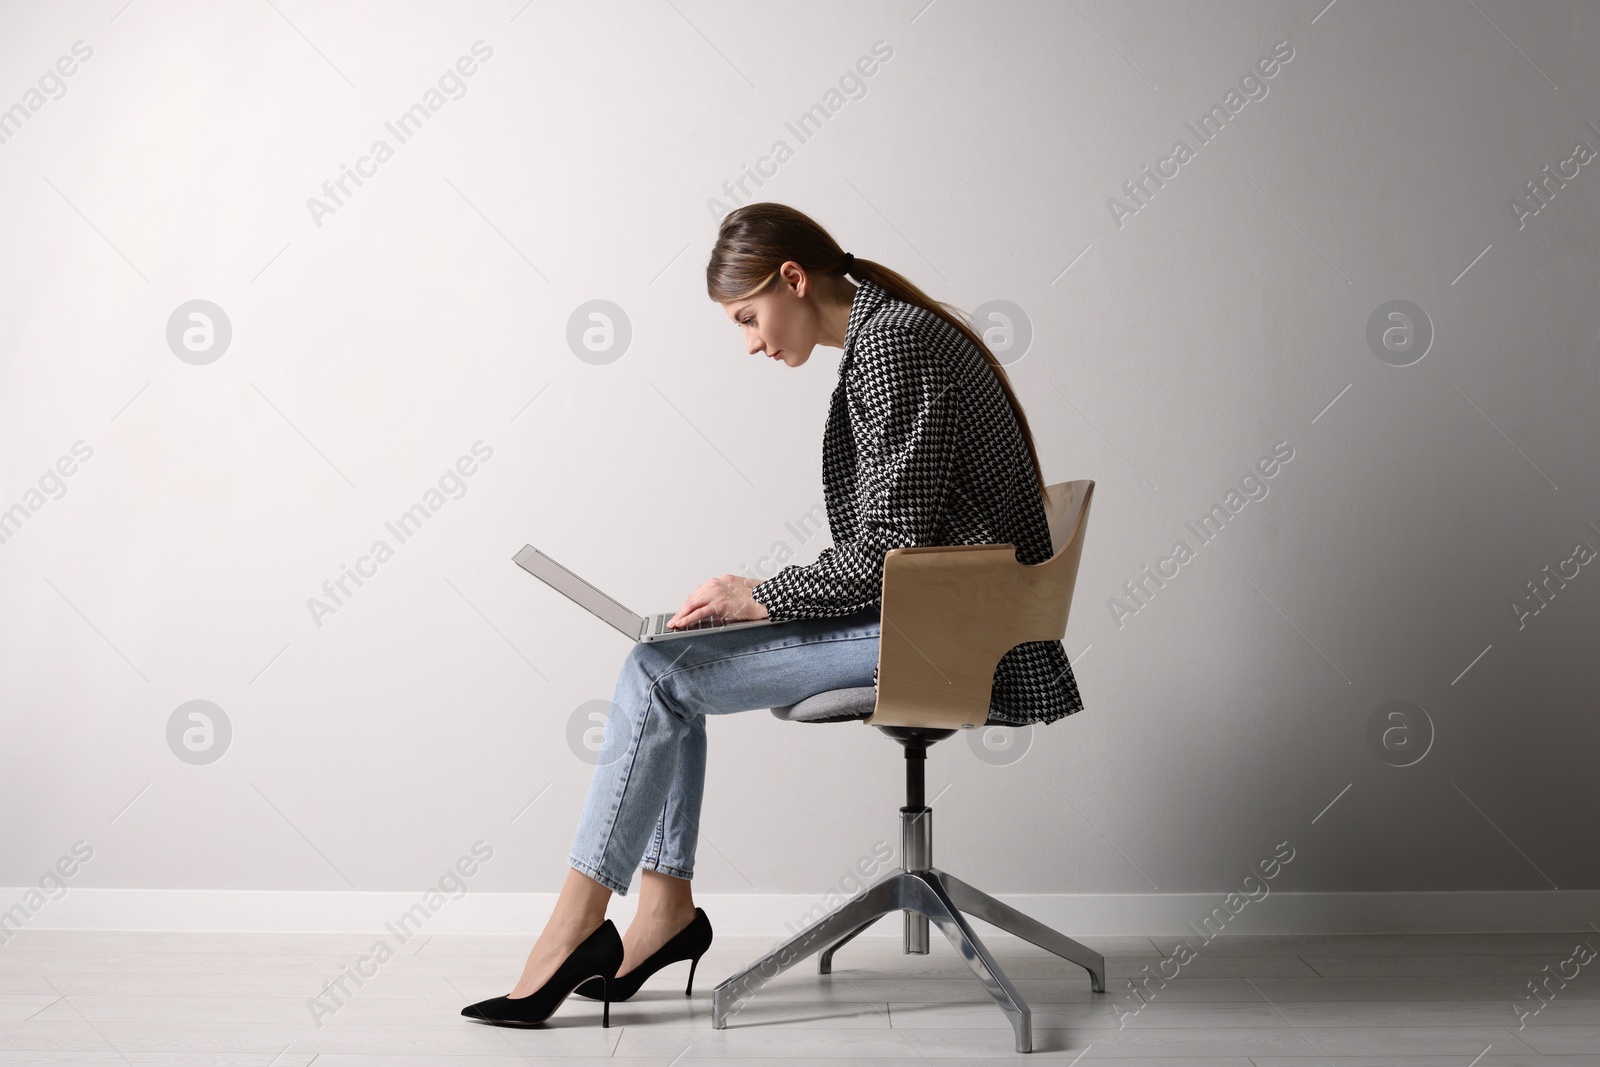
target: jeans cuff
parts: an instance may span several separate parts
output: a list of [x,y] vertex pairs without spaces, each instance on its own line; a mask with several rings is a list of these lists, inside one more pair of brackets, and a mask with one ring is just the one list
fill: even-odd
[[577,870],[610,889],[619,896],[627,896],[628,883],[624,882],[619,884],[617,880],[605,874],[596,867],[569,856],[569,866]]
[[681,868],[655,860],[646,859],[641,865],[641,869],[649,869],[664,874],[686,880],[692,879],[692,870]]

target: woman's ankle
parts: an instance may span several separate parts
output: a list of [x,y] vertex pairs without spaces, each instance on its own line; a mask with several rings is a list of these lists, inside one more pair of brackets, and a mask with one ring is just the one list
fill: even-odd
[[695,918],[697,908],[691,903],[686,907],[669,906],[648,908],[642,907],[636,912],[631,925],[640,925],[640,928],[665,928],[675,931],[680,930]]
[[665,874],[645,867],[641,876],[641,889],[638,915],[652,921],[669,922],[693,917],[696,910],[691,893],[689,880]]
[[585,913],[563,914],[558,912],[552,914],[545,927],[546,932],[555,935],[558,939],[579,941],[591,934],[605,922],[604,914],[597,916]]
[[545,927],[546,931],[556,931],[567,935],[576,934],[584,936],[599,928],[605,920],[611,892],[599,883],[574,869],[569,868],[566,881]]

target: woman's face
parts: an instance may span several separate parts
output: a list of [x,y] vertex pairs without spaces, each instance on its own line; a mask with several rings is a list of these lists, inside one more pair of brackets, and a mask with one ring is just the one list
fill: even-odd
[[817,343],[818,325],[815,290],[810,287],[810,279],[794,263],[785,263],[780,270],[780,284],[758,296],[721,304],[729,316],[741,328],[747,353],[761,353],[790,367],[798,367],[806,361]]

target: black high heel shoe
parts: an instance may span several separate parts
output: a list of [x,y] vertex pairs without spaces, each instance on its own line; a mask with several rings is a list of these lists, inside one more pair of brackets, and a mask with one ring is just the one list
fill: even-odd
[[578,995],[593,999],[608,997],[610,1001],[625,1001],[632,997],[651,975],[669,964],[687,959],[692,961],[684,996],[691,996],[693,976],[699,959],[707,950],[712,942],[713,934],[710,922],[703,909],[697,907],[695,916],[688,925],[632,970],[620,977],[613,976],[605,983],[591,979],[578,986],[575,991]]
[[541,987],[527,997],[512,999],[502,995],[462,1008],[461,1015],[496,1025],[511,1026],[532,1026],[545,1022],[580,983],[594,983],[604,1002],[602,1026],[609,1027],[609,998],[606,992],[625,956],[622,940],[611,920],[607,919],[578,946]]

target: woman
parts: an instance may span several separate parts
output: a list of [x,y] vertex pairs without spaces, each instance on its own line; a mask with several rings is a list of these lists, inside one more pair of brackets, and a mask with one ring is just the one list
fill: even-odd
[[[999,363],[970,327],[895,271],[847,253],[811,218],[784,205],[756,202],[725,216],[707,267],[708,293],[741,329],[747,350],[799,368],[818,344],[844,350],[824,436],[824,484],[832,545],[810,566],[788,565],[765,581],[727,574],[709,579],[688,595],[672,624],[773,618],[783,625],[710,633],[673,642],[636,644],[623,667],[560,897],[511,994],[468,1006],[462,1015],[508,1025],[540,1023],[573,991],[605,1001],[602,1025],[609,1025],[609,1002],[628,998],[649,975],[669,963],[690,959],[689,993],[696,964],[711,942],[711,924],[690,893],[706,760],[705,716],[788,705],[821,691],[876,684],[882,564],[888,548],[920,545],[1013,543],[1022,563],[1039,564],[1052,556],[1039,464],[1025,416]],[[1082,709],[1074,677],[1060,642],[1025,642],[1008,651],[997,666],[989,722],[1012,725],[1051,721]],[[625,894],[635,866],[642,866],[640,907],[624,938],[604,914],[612,892]]]

